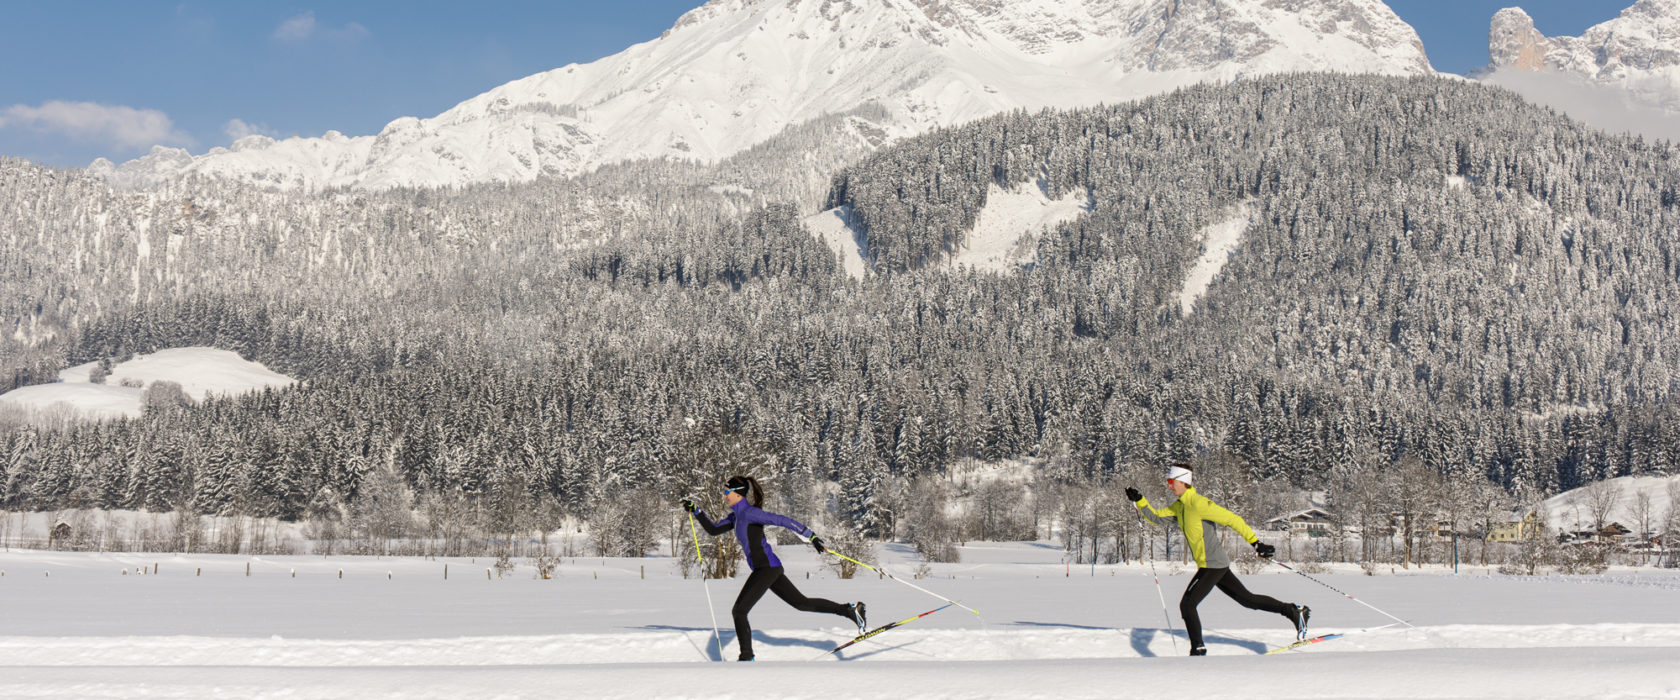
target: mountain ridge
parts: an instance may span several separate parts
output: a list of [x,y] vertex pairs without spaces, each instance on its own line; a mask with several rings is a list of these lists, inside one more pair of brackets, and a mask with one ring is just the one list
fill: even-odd
[[1567,75],[1592,83],[1623,89],[1643,103],[1680,113],[1680,0],[1639,0],[1611,20],[1590,27],[1579,36],[1547,37],[1535,28],[1533,18],[1518,6],[1499,10],[1490,23],[1489,46],[1492,68]]
[[660,37],[591,63],[569,65],[500,85],[429,119],[398,117],[376,135],[272,140],[258,135],[196,157],[181,149],[161,149],[119,166],[100,159],[90,169],[121,184],[145,186],[195,174],[286,188],[444,186],[576,175],[607,163],[649,157],[718,161],[801,123],[874,103],[886,107],[889,117],[860,127],[860,140],[877,131],[898,138],[1017,108],[1071,107],[1134,99],[1201,82],[1293,71],[1405,74],[1432,73],[1418,35],[1380,0],[1254,0],[1236,4],[1197,0],[954,0],[713,0],[685,14]]

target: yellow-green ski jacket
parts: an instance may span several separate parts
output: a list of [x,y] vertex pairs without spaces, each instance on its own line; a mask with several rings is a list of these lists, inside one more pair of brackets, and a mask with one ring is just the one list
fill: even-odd
[[1199,494],[1192,487],[1164,509],[1156,509],[1150,506],[1146,497],[1135,505],[1153,520],[1159,522],[1166,518],[1174,518],[1185,537],[1198,568],[1229,568],[1231,560],[1222,547],[1214,529],[1217,526],[1224,526],[1234,531],[1251,545],[1259,540],[1251,528],[1238,516]]

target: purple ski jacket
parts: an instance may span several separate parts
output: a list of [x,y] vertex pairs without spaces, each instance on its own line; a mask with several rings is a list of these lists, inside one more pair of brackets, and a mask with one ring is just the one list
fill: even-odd
[[814,534],[811,529],[787,516],[769,512],[753,506],[743,499],[731,507],[732,512],[721,520],[714,523],[701,510],[696,510],[695,515],[698,521],[710,535],[719,535],[733,528],[735,536],[746,554],[750,569],[782,566],[764,535],[764,525],[773,525],[785,528],[807,538]]

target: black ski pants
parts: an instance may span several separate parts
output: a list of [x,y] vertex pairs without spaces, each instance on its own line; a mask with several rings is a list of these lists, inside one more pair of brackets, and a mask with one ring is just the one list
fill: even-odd
[[850,606],[819,598],[809,598],[802,594],[786,576],[781,566],[754,569],[747,579],[733,606],[732,611],[741,658],[753,658],[751,630],[747,615],[767,591],[773,592],[786,603],[800,611],[836,614],[851,620]]
[[1201,625],[1196,607],[1216,587],[1232,599],[1246,608],[1276,613],[1287,617],[1292,606],[1267,596],[1254,594],[1248,591],[1229,568],[1200,568],[1192,578],[1180,602],[1180,611],[1193,649],[1204,647]]

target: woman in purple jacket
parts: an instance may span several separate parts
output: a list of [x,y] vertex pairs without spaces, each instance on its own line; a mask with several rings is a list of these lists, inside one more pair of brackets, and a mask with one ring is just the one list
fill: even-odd
[[710,535],[720,535],[732,529],[746,556],[751,571],[732,609],[739,650],[739,661],[750,661],[754,658],[748,613],[766,591],[773,592],[786,603],[801,611],[830,613],[845,617],[858,626],[860,635],[866,630],[865,605],[861,602],[849,605],[804,596],[785,575],[782,565],[764,535],[765,524],[784,527],[810,539],[811,545],[820,553],[826,552],[822,540],[808,527],[788,517],[762,510],[763,492],[755,478],[735,475],[727,481],[725,497],[732,513],[714,523],[690,501],[684,500],[681,506],[693,515]]

